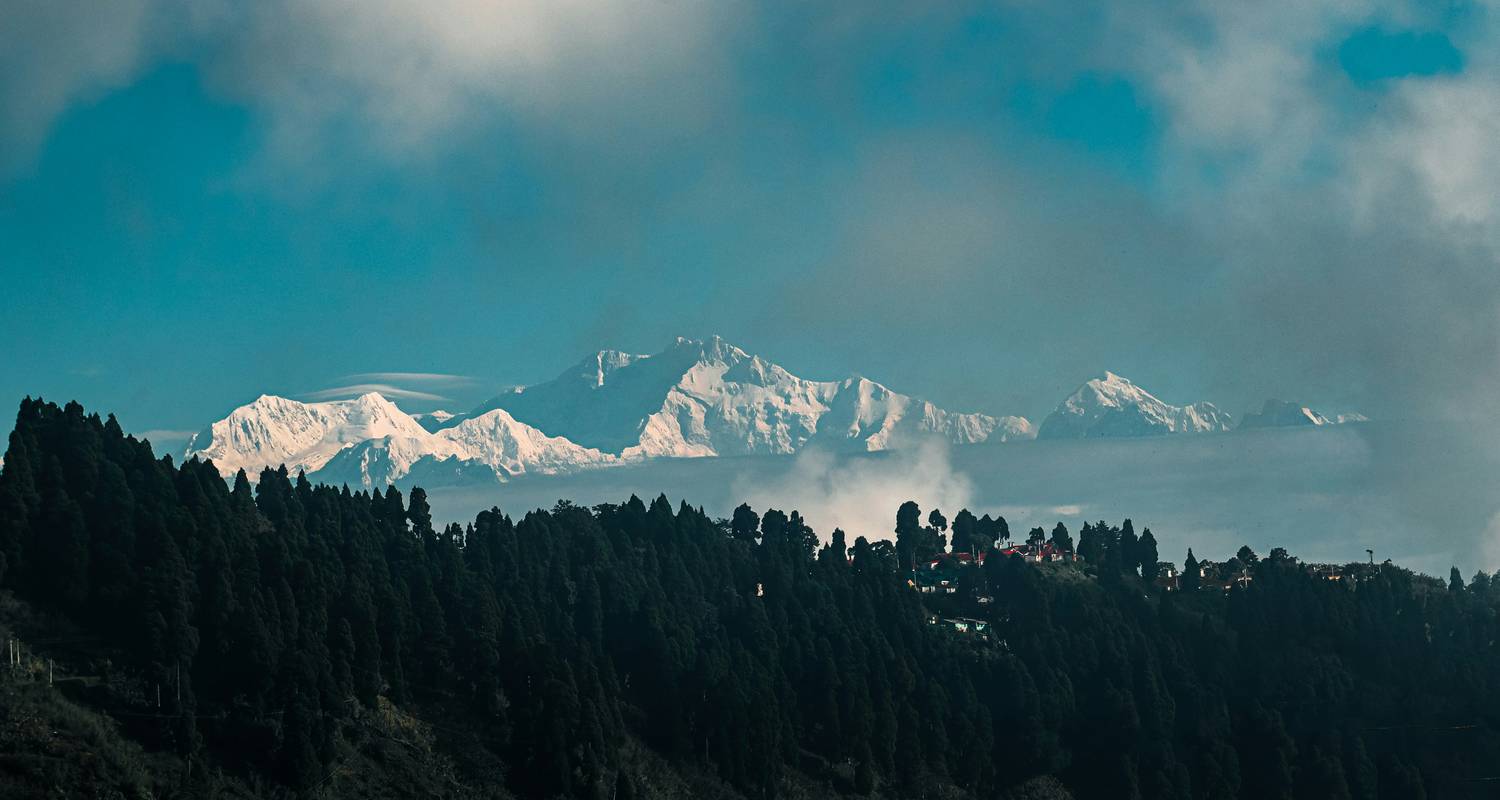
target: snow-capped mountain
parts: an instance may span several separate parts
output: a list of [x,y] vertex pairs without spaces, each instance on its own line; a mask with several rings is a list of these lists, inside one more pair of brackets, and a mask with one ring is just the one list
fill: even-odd
[[1043,420],[1037,438],[1050,439],[1132,437],[1182,433],[1195,433],[1230,430],[1231,416],[1207,401],[1178,407],[1166,403],[1122,376],[1107,371],[1103,376],[1086,381]]
[[[1121,437],[1225,431],[1233,427],[1230,415],[1209,403],[1170,405],[1125,378],[1110,372],[1082,384],[1036,427],[1023,417],[951,412],[859,376],[836,381],[816,381],[797,377],[778,365],[715,337],[705,340],[678,338],[660,353],[647,355],[599,350],[545,384],[510,388],[466,414],[435,411],[410,415],[376,392],[349,400],[309,403],[266,395],[234,411],[191,439],[184,456],[211,459],[227,478],[242,468],[254,479],[264,467],[285,466],[325,482],[369,486],[404,480],[440,484],[503,481],[518,475],[567,473],[632,463],[651,458],[792,454],[810,446],[840,450],[875,451],[902,447],[921,438],[938,437],[955,444],[1020,440]],[[1330,424],[1365,420],[1358,413],[1327,417],[1300,405],[1272,400],[1240,422],[1239,428]]]
[[239,408],[191,440],[184,455],[211,459],[226,477],[243,468],[254,478],[262,468],[283,465],[326,482],[373,486],[404,479],[450,482],[495,481],[526,473],[562,473],[616,465],[649,458],[793,453],[811,444],[843,449],[882,450],[933,435],[959,444],[1035,437],[1033,425],[1023,418],[954,413],[856,376],[842,381],[809,381],[715,337],[706,341],[679,338],[660,354],[638,355],[609,350],[597,352],[549,383],[509,390],[465,415],[439,412],[410,416],[377,393],[342,401],[307,403],[267,395]]
[[1268,398],[1260,412],[1245,414],[1238,427],[1242,429],[1273,427],[1317,426],[1369,421],[1363,414],[1351,413],[1328,416],[1294,402],[1287,402]]
[[240,407],[189,440],[185,455],[211,459],[223,474],[232,475],[241,468],[253,476],[266,466],[276,467],[284,464],[291,471],[315,472],[346,448],[371,440],[388,439],[398,442],[422,442],[431,436],[417,421],[376,392],[350,400],[316,403],[305,403],[264,394],[251,403]]
[[607,350],[591,355],[550,382],[503,393],[475,410],[475,415],[499,407],[547,433],[626,458],[671,456],[680,457],[794,453],[810,443],[864,450],[886,449],[910,437],[937,435],[957,444],[1030,437],[1032,425],[1022,418],[948,412],[858,376],[841,381],[810,381],[791,374],[781,367],[715,337],[708,340],[677,339],[666,350],[650,356]]
[[286,465],[289,471],[305,471],[324,482],[376,486],[405,478],[415,471],[462,471],[471,479],[495,480],[528,472],[548,473],[593,468],[615,462],[614,457],[544,434],[497,409],[433,433],[379,394],[373,393],[351,400],[309,404],[268,395],[238,409],[189,441],[185,456],[210,459],[226,477],[243,468],[253,479],[263,467]]

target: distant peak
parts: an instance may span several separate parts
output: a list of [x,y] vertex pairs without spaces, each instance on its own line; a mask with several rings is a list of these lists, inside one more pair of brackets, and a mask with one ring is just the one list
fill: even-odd
[[1319,426],[1329,424],[1332,420],[1306,406],[1296,402],[1286,401],[1270,398],[1265,401],[1260,412],[1248,414],[1242,419],[1239,428],[1262,427],[1274,427],[1308,425]]
[[751,357],[748,352],[728,342],[717,334],[705,339],[697,339],[681,336],[675,337],[672,344],[667,348],[667,352],[678,351],[696,352],[703,361],[735,361]]
[[360,395],[354,399],[354,403],[359,406],[369,408],[396,408],[395,403],[377,391],[371,391]]

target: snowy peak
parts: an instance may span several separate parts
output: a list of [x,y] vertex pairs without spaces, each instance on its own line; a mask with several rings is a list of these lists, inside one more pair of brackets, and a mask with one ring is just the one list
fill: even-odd
[[250,404],[242,406],[191,439],[184,456],[212,459],[222,474],[231,475],[241,469],[254,476],[263,468],[285,465],[289,470],[315,471],[345,447],[366,440],[381,438],[421,438],[429,435],[417,421],[379,394],[370,393],[351,400],[316,403],[305,403],[270,395],[262,395]]
[[378,487],[405,478],[418,469],[446,463],[450,472],[461,466],[467,474],[486,476],[490,482],[526,472],[553,472],[607,465],[612,457],[545,435],[499,411],[460,420],[434,433],[379,394],[371,393],[351,400],[308,403],[267,395],[235,410],[190,441],[184,457],[209,458],[226,478],[243,468],[253,480],[263,468],[285,465],[289,471],[305,471],[326,482]]
[[675,351],[695,356],[699,363],[736,364],[751,357],[746,351],[727,342],[717,334],[706,340],[693,339],[679,336],[674,339],[667,352]]
[[894,392],[883,385],[861,377],[853,377],[837,384],[831,395],[828,411],[819,419],[816,441],[871,451],[900,447],[922,437],[937,436],[955,444],[969,444],[987,441],[1006,441],[1035,438],[1034,428],[1028,420],[1015,416],[997,417],[981,414],[964,414],[945,411],[931,403]]
[[1369,418],[1357,413],[1348,413],[1329,416],[1320,413],[1298,403],[1267,399],[1260,412],[1246,414],[1238,427],[1244,429],[1272,427],[1293,427],[1318,426],[1359,422],[1366,422]]
[[951,413],[861,378],[838,381],[814,381],[795,376],[782,367],[716,336],[706,339],[674,338],[661,353],[638,355],[602,350],[552,381],[497,396],[475,410],[475,415],[499,408],[550,436],[565,438],[579,445],[625,458],[684,457],[794,453],[814,440],[856,449],[883,449],[919,435],[937,435],[962,444],[994,438],[1027,438],[1031,425],[1022,418]]
[[1130,437],[1229,430],[1231,416],[1207,402],[1178,406],[1166,403],[1124,377],[1111,372],[1105,372],[1102,376],[1085,382],[1067,398],[1043,421],[1037,437],[1046,439]]
[[[1082,384],[1037,427],[1023,417],[953,412],[858,375],[835,381],[808,380],[716,336],[706,339],[675,338],[660,352],[647,355],[606,349],[594,352],[546,383],[510,388],[466,414],[437,411],[411,416],[377,392],[341,401],[307,403],[266,394],[235,410],[190,440],[184,456],[211,459],[226,478],[242,468],[254,478],[267,466],[307,472],[326,482],[374,486],[396,481],[495,482],[526,474],[555,474],[613,466],[651,458],[791,454],[810,446],[838,450],[876,451],[904,447],[931,437],[957,444],[1048,438],[1132,437],[1229,430],[1232,417],[1209,402],[1172,406],[1121,375],[1109,371]],[[1365,419],[1355,413],[1329,418],[1300,405],[1272,400],[1241,423],[1240,428],[1328,424]]]
[[1368,420],[1361,414],[1324,415],[1297,403],[1267,400],[1260,412],[1246,414],[1236,427],[1231,416],[1211,403],[1202,402],[1181,406],[1167,404],[1124,377],[1108,371],[1100,377],[1087,381],[1068,397],[1042,422],[1039,439],[1129,437],[1184,433],[1195,433],[1273,427],[1318,426]]
[[950,412],[861,378],[833,381],[809,381],[715,336],[707,340],[677,338],[658,354],[642,355],[600,350],[545,384],[509,389],[466,415],[434,412],[419,417],[407,414],[376,392],[344,401],[308,403],[267,395],[233,411],[190,442],[186,454],[211,459],[226,476],[242,468],[253,476],[267,466],[315,473],[320,480],[374,486],[419,474],[506,477],[589,469],[644,458],[795,453],[814,440],[840,449],[882,450],[932,435],[957,443],[1028,438],[1033,431],[1026,419]]
[[546,474],[607,465],[615,461],[614,457],[594,449],[582,447],[561,437],[550,437],[533,427],[517,421],[503,410],[498,409],[467,419],[458,425],[441,431],[436,437],[451,443],[466,459],[484,464],[505,475],[519,475],[529,472]]
[[[572,372],[576,377],[597,388],[603,386],[611,374],[646,356],[627,353],[615,350],[601,350],[581,362]],[[517,387],[516,391],[524,390],[524,387]]]

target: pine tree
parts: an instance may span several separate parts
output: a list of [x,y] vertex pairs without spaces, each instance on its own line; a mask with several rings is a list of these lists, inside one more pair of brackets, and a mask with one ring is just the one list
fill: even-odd
[[1141,576],[1148,581],[1155,580],[1159,573],[1159,552],[1157,542],[1149,527],[1144,529],[1136,548],[1136,552],[1138,557]]
[[906,501],[898,508],[894,530],[896,551],[902,569],[914,570],[921,544],[922,533],[920,521],[921,515],[919,506],[913,501]]
[[1085,522],[1081,527],[1077,551],[1080,558],[1089,563],[1097,565],[1102,562],[1102,542],[1098,532],[1091,523]]
[[731,526],[732,535],[735,539],[753,544],[756,538],[760,521],[758,516],[748,504],[742,504],[734,510]]
[[956,514],[952,522],[951,547],[955,553],[961,552],[978,553],[981,545],[980,535],[977,529],[979,521],[966,507]]
[[1065,554],[1073,552],[1074,547],[1072,538],[1066,526],[1060,520],[1055,526],[1051,533],[1049,541],[1055,549]]
[[1133,520],[1125,519],[1121,527],[1118,537],[1118,561],[1121,571],[1127,575],[1137,575],[1141,559],[1138,550],[1139,541],[1133,527]]
[[1191,548],[1189,548],[1184,564],[1180,582],[1183,591],[1192,591],[1201,587],[1201,579],[1199,567],[1199,562],[1195,557]]

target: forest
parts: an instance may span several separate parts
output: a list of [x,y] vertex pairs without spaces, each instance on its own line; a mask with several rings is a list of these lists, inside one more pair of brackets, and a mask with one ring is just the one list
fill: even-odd
[[[1500,583],[1481,573],[1438,580],[1391,565],[1353,565],[1334,581],[1279,548],[1263,557],[1244,547],[1228,561],[1241,583],[1203,585],[1191,553],[1176,589],[1161,585],[1156,537],[1129,522],[1090,524],[1078,532],[1077,559],[1038,562],[1005,552],[1011,536],[1004,519],[962,510],[953,519],[892,497],[892,530],[820,536],[796,510],[738,508],[728,520],[662,497],[584,508],[565,501],[514,517],[492,508],[465,524],[437,525],[423,490],[356,492],[272,470],[226,482],[210,463],[160,457],[110,418],[28,397],[21,405],[0,472],[0,584],[9,607],[23,605],[31,628],[1,617],[32,656],[0,674],[9,700],[58,691],[144,753],[189,766],[171,779],[177,796],[359,797],[403,793],[404,753],[434,752],[442,779],[412,782],[425,796],[549,798],[736,797],[1155,798],[1491,798],[1500,786]],[[0,710],[0,794],[134,796],[150,777],[67,786],[79,773],[58,768],[44,787],[23,757],[15,707]],[[946,554],[986,555],[958,572],[958,592],[934,596],[913,590],[913,566]],[[1073,534],[1061,523],[1024,541],[1072,554]],[[933,620],[956,616],[986,621],[989,636],[966,635]]]

